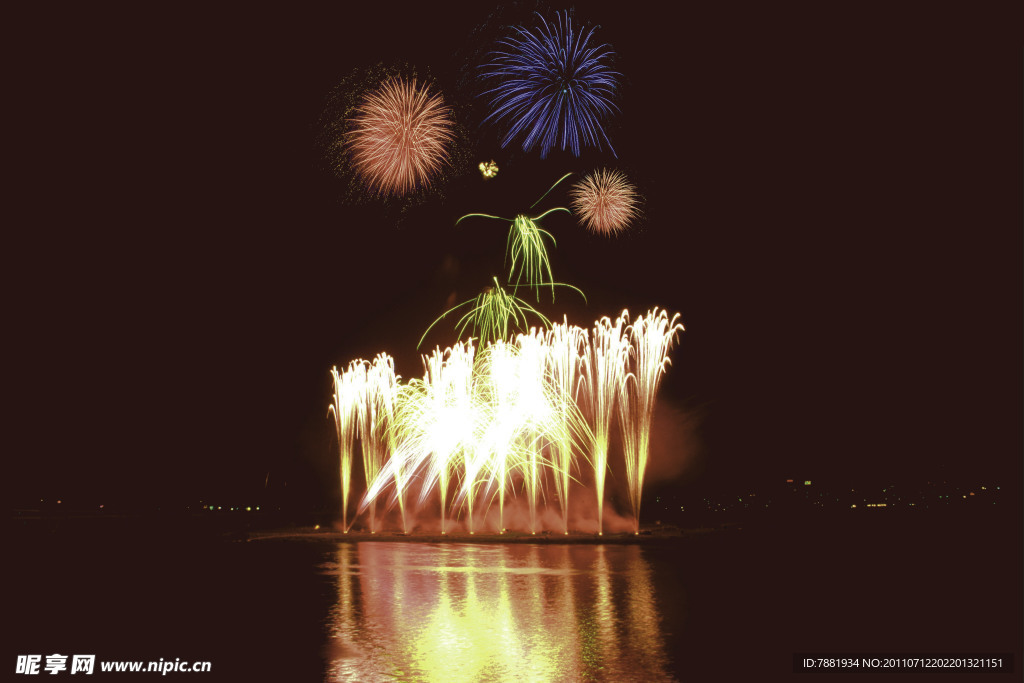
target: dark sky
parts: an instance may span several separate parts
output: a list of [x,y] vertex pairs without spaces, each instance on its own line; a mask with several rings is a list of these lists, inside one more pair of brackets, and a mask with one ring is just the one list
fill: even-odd
[[[415,344],[454,288],[461,302],[502,268],[503,231],[488,223],[453,224],[462,213],[523,211],[561,175],[609,165],[626,171],[645,197],[645,221],[612,241],[591,236],[565,215],[544,222],[558,239],[554,276],[587,292],[586,307],[566,292],[544,311],[582,325],[626,307],[635,313],[657,306],[681,313],[686,327],[663,387],[663,403],[685,420],[686,486],[756,482],[788,476],[868,480],[945,476],[1020,482],[1022,399],[1020,50],[944,38],[959,18],[692,8],[666,11],[632,3],[586,3],[577,8],[577,21],[600,25],[596,37],[614,46],[623,78],[619,114],[608,127],[618,158],[592,150],[580,158],[498,149],[494,130],[465,119],[473,162],[494,157],[502,171],[485,186],[476,169],[451,173],[440,195],[402,213],[377,204],[345,205],[342,185],[325,170],[314,140],[332,89],[359,68],[406,63],[427,71],[461,112],[477,111],[459,85],[485,25],[501,25],[492,4],[369,3],[326,11],[181,11],[68,9],[24,23],[32,39],[20,62],[29,150],[20,181],[33,208],[22,227],[38,257],[16,282],[15,304],[26,322],[10,332],[29,339],[24,371],[25,445],[13,455],[18,496],[143,501],[254,495],[269,476],[317,501],[332,484],[329,367],[387,350],[406,379],[421,374]],[[543,206],[567,201],[556,191]]]

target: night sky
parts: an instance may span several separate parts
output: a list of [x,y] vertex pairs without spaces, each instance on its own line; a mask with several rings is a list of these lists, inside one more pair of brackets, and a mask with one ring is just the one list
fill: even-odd
[[[503,271],[504,229],[488,222],[453,224],[465,212],[510,214],[524,210],[562,174],[607,166],[624,170],[643,194],[645,219],[614,240],[592,236],[563,214],[543,222],[559,241],[552,265],[556,279],[582,288],[587,304],[566,290],[542,307],[549,317],[589,327],[597,317],[658,307],[681,313],[685,327],[662,390],[678,487],[729,488],[795,477],[833,481],[1021,481],[1022,322],[1019,50],[953,40],[937,29],[958,18],[694,8],[663,11],[634,3],[587,3],[577,6],[576,21],[600,26],[595,36],[615,49],[622,78],[619,114],[607,127],[616,152],[540,155],[499,147],[494,128],[479,125],[480,104],[459,89],[481,40],[506,17],[529,16],[527,4],[493,18],[494,4],[374,3],[325,11],[181,11],[69,9],[26,23],[35,39],[18,66],[28,95],[19,101],[31,153],[17,182],[32,209],[14,230],[34,243],[10,293],[20,322],[7,331],[29,341],[16,366],[23,442],[9,457],[18,501],[59,496],[71,503],[182,504],[201,498],[246,501],[288,481],[295,504],[322,505],[336,485],[328,369],[387,350],[405,379],[422,374],[415,343],[453,292],[463,302]],[[333,89],[355,71],[379,63],[427,71],[465,119],[471,164],[450,170],[439,193],[410,208],[347,204],[316,143]],[[502,170],[485,185],[475,165],[492,157]],[[452,327],[441,326],[428,345],[453,343]],[[566,192],[555,190],[541,208],[566,204]]]

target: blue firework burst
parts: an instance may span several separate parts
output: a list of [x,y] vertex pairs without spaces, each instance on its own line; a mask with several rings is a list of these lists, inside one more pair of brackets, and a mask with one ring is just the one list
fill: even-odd
[[482,75],[490,89],[483,94],[490,99],[491,111],[486,120],[502,121],[508,126],[500,143],[504,148],[515,138],[522,135],[524,152],[539,146],[543,159],[553,147],[570,150],[579,157],[581,147],[606,145],[615,154],[601,123],[618,110],[612,99],[618,86],[619,74],[608,65],[614,53],[607,44],[591,44],[594,29],[585,32],[574,30],[569,13],[557,14],[557,23],[549,23],[539,14],[541,25],[532,31],[517,26],[512,36],[500,41],[499,46],[482,69]]

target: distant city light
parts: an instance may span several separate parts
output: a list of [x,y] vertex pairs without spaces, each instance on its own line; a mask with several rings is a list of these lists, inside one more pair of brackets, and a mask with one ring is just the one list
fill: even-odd
[[811,480],[805,480],[804,483],[805,486],[809,486],[812,484]]

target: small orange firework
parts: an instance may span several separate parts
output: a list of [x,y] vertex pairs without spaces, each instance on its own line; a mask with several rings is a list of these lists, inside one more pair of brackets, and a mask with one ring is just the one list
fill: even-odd
[[631,221],[639,216],[639,200],[635,188],[621,172],[601,169],[586,176],[571,189],[572,206],[581,223],[593,232],[607,236],[613,235],[626,229]]
[[447,147],[453,136],[450,112],[439,93],[432,95],[426,87],[418,88],[415,80],[391,79],[367,95],[354,117],[348,143],[355,169],[372,190],[381,194],[404,195],[416,189],[430,184],[430,178],[438,172],[448,159]]

